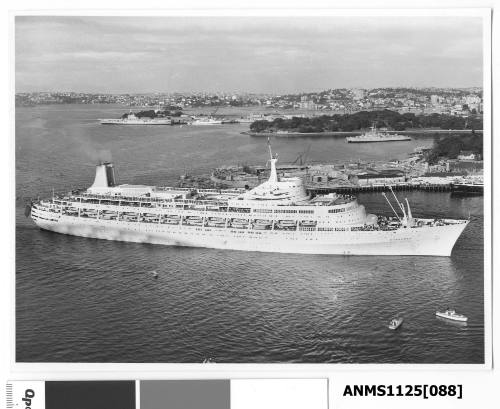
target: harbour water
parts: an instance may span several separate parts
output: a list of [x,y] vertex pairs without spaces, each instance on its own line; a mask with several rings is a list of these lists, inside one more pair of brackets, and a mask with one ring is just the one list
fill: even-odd
[[[127,127],[98,125],[97,118],[121,116],[124,107],[100,105],[56,105],[16,109],[16,359],[23,362],[200,362],[209,357],[220,363],[260,362],[347,363],[483,363],[484,355],[483,197],[455,198],[448,193],[406,192],[415,216],[471,218],[470,224],[459,239],[451,257],[351,257],[260,253],[173,247],[94,240],[40,231],[24,214],[24,201],[29,198],[91,185],[97,160],[114,160],[118,183],[173,184],[181,173],[202,174],[217,166],[236,163],[265,164],[268,150],[264,140],[241,134],[249,125],[227,125],[207,127]],[[273,147],[282,162],[291,161],[311,144],[309,159],[321,162],[351,159],[386,160],[405,157],[415,147],[430,144],[429,137],[381,146],[347,144],[343,138],[298,138],[273,140]],[[359,198],[369,212],[390,215],[391,211],[380,194],[362,194]],[[466,326],[437,319],[434,313],[451,306],[470,318]],[[404,316],[404,324],[396,332],[387,329],[388,321],[396,315]]]

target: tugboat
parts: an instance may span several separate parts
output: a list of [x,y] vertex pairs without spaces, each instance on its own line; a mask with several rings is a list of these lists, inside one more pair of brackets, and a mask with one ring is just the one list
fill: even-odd
[[469,319],[467,317],[461,314],[455,313],[457,312],[453,309],[447,309],[446,311],[442,312],[436,311],[436,316],[447,319],[455,321],[465,322]]
[[402,317],[399,317],[392,319],[389,324],[388,328],[394,330],[398,329],[402,324],[403,323],[403,319]]

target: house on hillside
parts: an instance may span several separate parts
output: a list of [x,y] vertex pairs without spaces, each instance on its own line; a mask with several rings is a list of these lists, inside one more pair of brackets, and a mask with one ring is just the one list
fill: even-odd
[[457,157],[458,160],[461,161],[471,161],[477,160],[479,159],[478,155],[471,151],[465,150],[464,151],[460,151],[460,153]]

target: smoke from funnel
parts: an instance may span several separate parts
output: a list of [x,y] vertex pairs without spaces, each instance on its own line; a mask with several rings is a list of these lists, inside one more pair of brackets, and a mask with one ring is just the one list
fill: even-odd
[[97,162],[100,163],[111,163],[112,161],[112,155],[110,151],[108,150],[101,150],[97,152]]
[[112,153],[107,149],[99,149],[100,144],[96,143],[89,138],[89,135],[84,132],[79,128],[75,127],[70,130],[62,129],[60,131],[66,141],[70,142],[80,156],[85,156],[95,164],[101,164],[105,162],[112,162]]

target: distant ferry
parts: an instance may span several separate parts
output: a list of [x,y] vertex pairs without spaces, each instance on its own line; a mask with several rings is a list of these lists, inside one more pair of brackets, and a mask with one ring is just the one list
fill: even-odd
[[300,177],[278,178],[276,167],[277,158],[270,154],[271,169],[269,179],[253,189],[232,189],[227,190],[159,187],[143,185],[115,185],[113,164],[103,163],[97,166],[95,180],[92,186],[84,191],[74,191],[63,196],[39,200],[27,207],[26,212],[41,229],[83,237],[156,244],[267,252],[351,255],[420,255],[449,256],[456,241],[468,224],[468,220],[423,218],[413,217],[407,200],[405,205],[399,201],[393,191],[396,206],[384,195],[396,216],[391,218],[369,214],[354,197],[335,194],[309,196]]
[[451,187],[451,191],[453,195],[461,196],[474,195],[484,195],[484,182],[482,177],[477,177],[475,178],[465,179],[459,182],[453,183]]
[[171,125],[172,123],[171,118],[156,118],[142,117],[138,117],[133,113],[129,113],[126,117],[117,119],[100,119],[100,123],[106,125]]
[[404,135],[394,134],[390,134],[386,132],[381,132],[374,126],[372,126],[369,131],[357,136],[350,137],[346,137],[347,143],[359,143],[382,142],[407,141],[411,141],[411,137]]
[[200,117],[198,118],[194,118],[194,119],[190,124],[195,126],[212,125],[219,125],[223,123],[223,119],[216,119],[213,117]]

